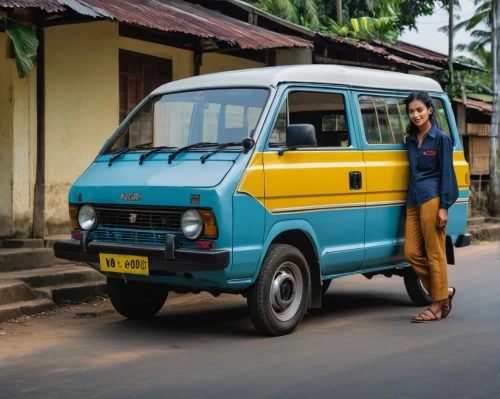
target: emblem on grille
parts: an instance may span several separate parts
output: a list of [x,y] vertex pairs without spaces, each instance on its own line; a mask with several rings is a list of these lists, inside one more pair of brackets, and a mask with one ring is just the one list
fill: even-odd
[[137,201],[141,200],[142,194],[132,194],[123,193],[121,194],[121,198],[122,200],[133,201]]
[[130,224],[131,223],[135,223],[137,219],[137,216],[139,215],[131,213],[129,217]]

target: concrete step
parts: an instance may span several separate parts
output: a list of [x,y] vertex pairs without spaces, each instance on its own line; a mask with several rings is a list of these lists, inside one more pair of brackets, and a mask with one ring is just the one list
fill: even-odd
[[58,265],[46,268],[19,271],[15,272],[0,273],[0,279],[20,280],[27,284],[32,288],[37,288],[47,286],[51,286],[67,284],[94,282],[105,282],[107,278],[91,267],[72,264],[65,264],[63,265]]
[[30,249],[39,248],[43,248],[44,246],[44,240],[42,239],[4,239],[3,242],[3,247],[6,248],[32,248]]
[[468,226],[472,227],[473,226],[477,226],[485,224],[486,218],[481,216],[477,216],[468,219]]
[[36,300],[17,302],[4,305],[0,305],[0,322],[2,322],[16,318],[22,316],[30,316],[35,314],[44,312],[48,311],[52,309],[56,306],[54,302],[49,299],[36,299]]
[[20,280],[0,280],[0,305],[6,305],[11,303],[25,301],[30,301],[38,298],[36,295],[30,288],[30,287]]
[[78,302],[84,299],[107,294],[107,287],[106,282],[93,282],[91,283],[84,283],[68,284],[36,288],[34,290],[39,297],[50,299],[56,303],[62,303],[67,301],[74,302]]
[[470,233],[475,240],[500,240],[500,223],[495,224],[486,224],[478,226],[475,226],[468,228],[468,233]]
[[24,270],[44,268],[59,264],[66,264],[71,262],[54,257],[53,248],[38,248],[34,249],[24,248],[19,248],[15,249],[9,248],[0,248],[0,272],[7,272]]
[[47,248],[53,248],[55,242],[58,241],[67,240],[71,239],[71,235],[69,234],[65,234],[67,235],[57,235],[49,236],[45,237],[44,242],[44,246]]

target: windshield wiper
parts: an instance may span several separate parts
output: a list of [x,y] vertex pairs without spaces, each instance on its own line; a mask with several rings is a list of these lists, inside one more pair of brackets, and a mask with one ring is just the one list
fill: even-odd
[[143,161],[148,157],[154,153],[164,150],[173,149],[178,147],[158,146],[160,147],[156,147],[150,151],[141,155],[139,160],[139,164],[142,165]]
[[208,152],[204,154],[204,155],[200,157],[201,163],[205,163],[205,162],[211,155],[223,150],[229,147],[240,146],[244,143],[241,142],[229,142],[225,143],[222,143],[213,151]]
[[220,146],[221,144],[220,143],[204,142],[200,142],[198,143],[197,143],[178,148],[176,151],[169,155],[168,159],[168,163],[171,164],[171,163],[177,156],[183,152],[193,149],[207,147]]
[[111,166],[114,160],[121,156],[122,155],[127,153],[131,151],[145,148],[145,146],[148,146],[152,143],[147,143],[145,144],[137,145],[133,147],[124,149],[119,151],[113,155],[110,159],[108,163],[108,166]]

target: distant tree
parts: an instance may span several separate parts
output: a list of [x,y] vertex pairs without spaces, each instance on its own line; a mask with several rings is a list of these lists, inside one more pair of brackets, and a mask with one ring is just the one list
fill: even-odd
[[491,9],[491,24],[492,30],[491,37],[493,65],[493,108],[491,124],[490,170],[490,186],[488,198],[488,209],[491,215],[496,216],[500,214],[500,206],[499,173],[497,160],[498,144],[498,139],[500,124],[500,46],[500,4],[499,0],[492,0]]
[[[319,30],[331,26],[331,20],[341,28],[345,27],[349,30],[355,32],[351,25],[348,21],[355,20],[365,17],[372,18],[368,23],[370,31],[378,25],[373,21],[382,18],[391,18],[392,28],[399,35],[406,29],[416,29],[416,19],[420,16],[432,14],[435,6],[439,4],[439,0],[248,0],[248,2],[276,16],[304,26],[315,27]],[[388,24],[384,23],[382,27],[386,30]]]
[[475,39],[470,45],[474,48],[482,51],[491,45],[491,50],[493,109],[491,121],[490,179],[488,201],[488,210],[491,215],[496,215],[500,214],[500,192],[497,161],[498,157],[498,140],[500,120],[500,66],[499,62],[500,58],[500,9],[499,0],[473,0],[477,7],[474,14],[471,18],[461,22],[455,26],[455,30],[465,29],[466,31],[471,32],[471,37]]
[[281,18],[306,27],[310,28],[314,30],[319,28],[320,24],[320,16],[316,0],[260,0],[256,2],[253,2],[255,6],[269,13]]

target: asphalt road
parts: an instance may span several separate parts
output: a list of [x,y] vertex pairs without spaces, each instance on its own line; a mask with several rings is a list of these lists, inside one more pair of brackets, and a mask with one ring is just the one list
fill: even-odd
[[[370,280],[357,276],[335,280],[326,294],[323,309],[310,312],[293,335],[276,338],[266,338],[259,335],[250,323],[244,298],[225,295],[218,298],[203,295],[173,298],[151,322],[134,322],[125,320],[115,313],[97,313],[98,317],[83,313],[82,309],[106,310],[110,303],[90,305],[86,308],[68,308],[43,317],[4,326],[0,336],[0,398],[7,398],[288,398],[469,398],[500,399],[500,252],[498,242],[462,248],[456,252],[458,264],[449,268],[450,285],[457,287],[453,310],[446,320],[429,324],[411,324],[408,319],[420,309],[412,305],[405,291],[402,278],[376,277]],[[80,318],[74,316],[78,309]]]

